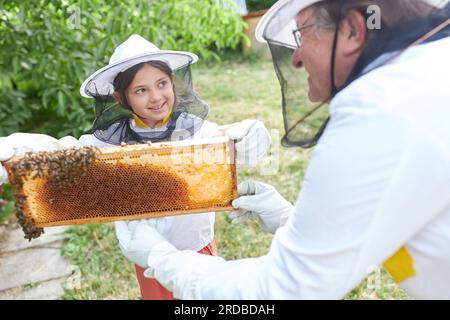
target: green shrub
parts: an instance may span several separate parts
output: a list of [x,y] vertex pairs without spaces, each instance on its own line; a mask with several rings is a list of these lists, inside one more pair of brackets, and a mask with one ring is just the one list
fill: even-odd
[[271,7],[277,0],[246,0],[246,5],[249,12],[252,12],[267,9]]
[[244,24],[240,16],[236,13],[234,1],[226,0],[137,0],[133,1],[105,0],[78,0],[74,6],[63,0],[9,1],[0,1],[0,74],[0,137],[18,131],[41,132],[60,137],[69,134],[77,136],[87,131],[91,126],[94,114],[92,100],[82,98],[79,94],[79,88],[83,80],[98,68],[106,64],[115,47],[134,33],[139,34],[163,49],[194,51],[205,59],[220,59],[220,51],[229,48],[235,48],[240,42],[243,35]]

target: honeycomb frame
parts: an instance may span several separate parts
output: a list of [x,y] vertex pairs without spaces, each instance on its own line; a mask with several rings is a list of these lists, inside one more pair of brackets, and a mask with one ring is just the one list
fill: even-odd
[[235,160],[234,141],[224,137],[210,139],[120,146],[121,147],[95,148],[91,147],[75,148],[51,152],[36,152],[13,158],[5,163],[16,200],[16,213],[28,239],[39,236],[42,227],[106,222],[209,212],[232,211],[231,201],[237,197],[237,184]]

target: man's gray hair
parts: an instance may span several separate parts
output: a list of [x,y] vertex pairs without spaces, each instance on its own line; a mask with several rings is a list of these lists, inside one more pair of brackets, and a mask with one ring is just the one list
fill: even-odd
[[[342,14],[344,17],[351,10],[356,10],[367,16],[367,9],[371,6],[376,6],[380,9],[382,26],[391,27],[409,20],[428,15],[439,8],[430,4],[430,0],[346,0],[342,9]],[[340,1],[334,0],[325,0],[314,4],[310,7],[313,9],[313,14],[316,19],[316,24],[318,28],[325,29],[334,29],[339,16],[339,5]]]

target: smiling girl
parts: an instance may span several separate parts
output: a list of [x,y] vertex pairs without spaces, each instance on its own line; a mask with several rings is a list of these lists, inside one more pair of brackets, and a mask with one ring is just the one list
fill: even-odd
[[[132,35],[129,39],[116,48],[107,66],[97,71],[85,81],[81,87],[81,94],[86,97],[93,97],[97,102],[97,114],[93,135],[84,135],[79,140],[85,145],[93,145],[102,147],[116,145],[162,141],[207,138],[226,134],[233,139],[242,139],[241,144],[236,144],[237,158],[246,158],[252,152],[258,159],[263,155],[270,143],[270,138],[263,124],[255,120],[247,120],[233,125],[227,130],[223,130],[216,124],[205,120],[209,110],[208,105],[193,91],[190,69],[190,65],[196,62],[198,57],[192,53],[177,51],[162,51],[139,35]],[[214,239],[214,212],[152,219],[151,223],[177,248],[183,250],[193,250],[210,255],[217,255]],[[173,295],[155,280],[144,277],[145,260],[136,265],[136,272],[143,299],[173,299]],[[122,252],[126,253],[127,249],[121,241],[124,231],[116,227],[116,232]]]

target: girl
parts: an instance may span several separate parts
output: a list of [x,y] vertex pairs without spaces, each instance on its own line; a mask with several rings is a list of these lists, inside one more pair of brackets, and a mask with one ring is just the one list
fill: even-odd
[[[79,141],[86,145],[104,146],[125,143],[134,143],[203,138],[223,135],[218,125],[204,120],[208,113],[208,107],[192,89],[190,65],[199,59],[193,53],[160,50],[154,45],[138,35],[132,35],[129,39],[117,47],[110,60],[109,65],[99,70],[86,80],[81,87],[81,95],[96,98],[98,115],[94,126],[96,129],[93,135],[82,136]],[[153,219],[156,228],[176,247],[181,250],[194,250],[204,254],[217,255],[214,239],[214,213],[186,215]],[[136,272],[143,299],[173,299],[173,295],[153,279],[145,278],[143,274],[146,261],[143,266],[136,265]],[[121,108],[129,111],[130,115],[119,115],[114,120],[114,107],[110,107],[107,102],[110,92]],[[257,125],[255,136],[262,135],[266,142],[265,148],[269,145],[269,137],[263,125],[259,122],[243,124],[248,127]],[[116,228],[117,238],[121,240],[121,230]],[[121,244],[122,251],[127,249]]]
[[[80,91],[82,96],[96,99],[96,115],[93,134],[80,136],[79,142],[70,136],[57,140],[47,136],[17,133],[3,139],[3,161],[14,154],[37,149],[42,150],[53,150],[78,145],[104,147],[128,144],[174,140],[197,139],[227,134],[232,139],[241,139],[236,145],[237,162],[252,164],[264,154],[270,143],[270,136],[262,123],[255,120],[246,120],[224,128],[205,120],[209,110],[208,106],[192,89],[190,65],[199,59],[195,54],[177,51],[162,51],[148,41],[138,35],[133,35],[127,40],[118,46],[111,57],[108,65],[100,69],[89,77],[82,85]],[[152,219],[151,223],[179,250],[194,250],[204,254],[217,255],[214,239],[214,212],[200,214],[184,215]],[[144,260],[135,268],[143,299],[173,299],[172,294],[153,279],[145,278],[143,272],[147,264]],[[128,250],[121,240],[125,237],[122,229],[115,227],[121,250],[124,254]],[[128,227],[136,222],[130,221]]]

